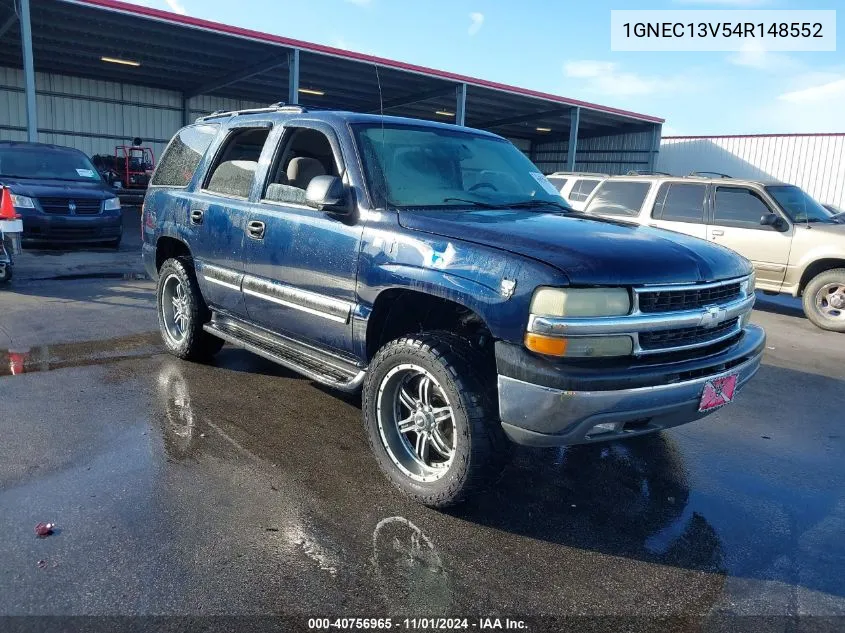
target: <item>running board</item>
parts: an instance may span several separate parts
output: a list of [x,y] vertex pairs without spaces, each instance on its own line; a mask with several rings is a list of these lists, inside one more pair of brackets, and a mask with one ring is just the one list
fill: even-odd
[[232,344],[301,374],[314,381],[345,392],[354,392],[360,388],[366,373],[365,369],[353,363],[313,347],[218,313],[214,313],[211,322],[203,326],[205,331]]

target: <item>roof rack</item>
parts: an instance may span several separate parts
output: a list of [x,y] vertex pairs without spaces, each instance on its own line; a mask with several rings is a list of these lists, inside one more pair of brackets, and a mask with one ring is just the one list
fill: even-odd
[[237,110],[225,111],[216,111],[204,116],[197,118],[196,122],[202,122],[217,118],[269,112],[285,112],[304,113],[309,111],[307,107],[299,105],[288,105],[283,102],[278,102],[267,107],[259,108]]
[[639,170],[630,170],[624,175],[629,176],[671,176],[671,174],[664,172],[659,171]]
[[710,177],[715,176],[724,179],[731,179],[732,176],[723,173],[711,171],[694,171],[687,175],[690,177]]
[[586,176],[605,177],[609,177],[609,174],[605,173],[589,172],[567,171],[558,171],[548,175],[553,176]]

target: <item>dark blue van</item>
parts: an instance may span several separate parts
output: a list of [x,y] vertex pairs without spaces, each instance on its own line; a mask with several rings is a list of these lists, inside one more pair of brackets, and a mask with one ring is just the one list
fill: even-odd
[[107,185],[84,153],[72,148],[49,144],[2,141],[0,145],[0,185],[11,190],[15,210],[23,218],[23,232],[22,239],[24,243],[105,243],[115,248],[119,246],[122,236],[122,220],[120,202],[112,189]]

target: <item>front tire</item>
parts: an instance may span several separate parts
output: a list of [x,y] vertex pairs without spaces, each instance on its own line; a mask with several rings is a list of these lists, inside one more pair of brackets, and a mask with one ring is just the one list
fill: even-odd
[[181,257],[166,260],[159,271],[157,287],[157,311],[161,335],[166,347],[171,354],[185,360],[206,360],[218,352],[224,344],[222,340],[209,334],[203,330],[203,325],[210,319],[210,312],[201,294],[193,267],[189,258]]
[[804,289],[802,300],[804,312],[808,319],[818,327],[825,330],[843,333],[845,329],[845,268],[827,270],[813,278]]
[[0,271],[0,284],[4,284],[10,282],[12,278],[13,274],[13,268],[11,263],[7,263]]
[[371,363],[363,389],[363,411],[368,440],[380,467],[394,485],[414,500],[430,507],[443,508],[459,503],[472,494],[486,487],[498,477],[510,454],[510,444],[502,430],[495,401],[495,369],[464,339],[448,332],[434,332],[395,339],[379,350]]

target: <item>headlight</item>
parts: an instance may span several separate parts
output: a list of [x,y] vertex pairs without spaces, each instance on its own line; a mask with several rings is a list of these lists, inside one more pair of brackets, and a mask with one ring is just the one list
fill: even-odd
[[121,209],[121,204],[119,198],[115,197],[113,198],[105,199],[103,209],[105,211],[115,211]]
[[756,271],[752,271],[752,273],[741,284],[742,290],[745,292],[746,296],[750,296],[754,294],[756,287]]
[[35,208],[34,201],[30,197],[14,194],[12,192],[11,197],[13,207],[22,208]]
[[538,316],[561,317],[589,317],[620,316],[628,314],[631,308],[630,294],[625,288],[566,289],[560,288],[540,287],[535,291],[531,305],[531,313]]

